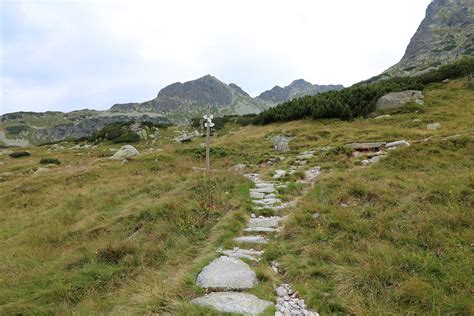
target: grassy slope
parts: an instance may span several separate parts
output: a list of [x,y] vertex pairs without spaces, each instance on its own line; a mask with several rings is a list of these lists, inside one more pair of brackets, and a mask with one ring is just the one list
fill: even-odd
[[[300,151],[316,147],[337,146],[357,141],[419,140],[434,136],[432,141],[414,143],[411,147],[391,152],[387,159],[369,168],[357,168],[359,159],[349,157],[343,148],[319,153],[309,164],[323,166],[323,173],[317,184],[290,213],[290,219],[277,244],[271,246],[257,270],[262,282],[254,292],[263,298],[273,299],[272,286],[281,281],[290,281],[315,310],[325,313],[337,312],[361,314],[410,313],[472,313],[472,248],[473,170],[474,92],[464,89],[462,80],[432,87],[426,89],[426,113],[396,115],[384,120],[369,119],[344,122],[334,120],[316,121],[299,121],[262,127],[226,128],[214,142],[213,166],[218,170],[206,181],[190,167],[202,165],[200,138],[187,145],[157,145],[162,151],[145,154],[125,165],[104,159],[109,153],[106,145],[95,149],[47,153],[43,147],[33,148],[33,157],[16,160],[1,158],[0,172],[13,171],[19,174],[0,182],[0,314],[24,313],[28,314],[77,312],[81,314],[110,313],[208,314],[208,311],[192,307],[187,301],[203,292],[194,286],[194,280],[201,267],[214,257],[216,246],[233,246],[230,240],[245,223],[249,182],[224,170],[238,162],[256,164],[274,154],[266,136],[283,132],[293,133],[292,150],[278,167],[285,165]],[[38,167],[40,157],[56,157],[65,162],[47,174],[32,177],[27,170]],[[271,275],[266,263],[274,259],[280,260],[285,272],[281,280]],[[443,141],[436,137],[471,132],[470,136]],[[426,123],[441,122],[442,128],[435,131],[426,131]],[[320,220],[312,220],[311,213],[321,212]],[[128,239],[138,227],[136,238]]]

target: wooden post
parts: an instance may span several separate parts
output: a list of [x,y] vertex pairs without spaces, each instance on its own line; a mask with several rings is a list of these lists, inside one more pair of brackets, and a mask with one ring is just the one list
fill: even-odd
[[[211,126],[210,120],[206,119],[207,138],[206,139],[206,171],[209,172],[210,170],[210,130]],[[211,108],[209,104],[208,106],[207,117],[209,118],[211,114]]]

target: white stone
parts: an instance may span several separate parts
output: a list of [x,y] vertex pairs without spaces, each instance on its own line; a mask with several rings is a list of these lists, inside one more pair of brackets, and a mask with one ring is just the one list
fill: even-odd
[[267,227],[249,227],[244,229],[245,232],[274,232],[278,229]]
[[134,147],[130,145],[124,145],[111,157],[108,159],[115,160],[121,160],[137,156],[139,154],[138,150]]
[[250,197],[253,199],[263,199],[265,197],[265,193],[258,192],[252,191],[250,191]]
[[228,290],[253,288],[257,282],[256,273],[244,262],[236,258],[223,256],[214,260],[202,270],[197,279],[197,284],[203,288],[224,289]]
[[410,146],[409,142],[408,142],[405,140],[398,140],[400,141],[396,141],[388,143],[384,146],[387,148],[393,148],[403,146]]
[[257,261],[257,258],[261,256],[262,252],[253,250],[241,249],[237,247],[236,247],[232,250],[218,250],[218,252],[219,252],[230,257],[239,258],[243,258],[254,261]]
[[285,170],[280,170],[278,169],[274,171],[274,175],[273,177],[274,179],[278,179],[284,177],[286,175],[287,171]]
[[235,292],[214,292],[207,295],[192,300],[193,304],[210,307],[218,311],[228,313],[234,313],[248,315],[256,315],[260,314],[274,304],[268,301],[262,300],[252,294]]
[[439,123],[435,123],[431,124],[427,124],[427,129],[430,130],[435,130],[441,128],[441,124]]
[[249,228],[250,227],[266,227],[277,228],[279,225],[279,221],[283,220],[282,219],[281,217],[275,216],[274,217],[262,218],[251,218],[248,223]]

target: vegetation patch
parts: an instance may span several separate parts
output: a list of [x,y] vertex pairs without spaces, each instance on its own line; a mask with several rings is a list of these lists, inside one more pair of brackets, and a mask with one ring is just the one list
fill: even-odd
[[58,165],[62,163],[61,162],[59,159],[55,158],[43,158],[40,160],[40,164],[54,164]]
[[31,156],[31,153],[28,151],[17,151],[19,152],[14,152],[9,154],[10,157],[13,158],[18,158]]

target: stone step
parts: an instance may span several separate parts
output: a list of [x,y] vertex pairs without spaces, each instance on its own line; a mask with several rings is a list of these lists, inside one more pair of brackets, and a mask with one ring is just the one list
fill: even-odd
[[197,284],[204,288],[228,290],[237,290],[253,288],[257,283],[256,273],[246,263],[239,259],[225,256],[221,256],[213,261],[202,270],[197,279]]
[[218,252],[228,256],[230,257],[239,258],[243,258],[254,261],[257,261],[258,259],[263,253],[262,251],[258,251],[250,249],[251,250],[244,249],[238,248],[240,247],[235,247],[234,249],[230,250],[226,250],[218,249]]
[[278,230],[276,228],[266,227],[249,227],[244,229],[245,232],[274,232]]
[[279,226],[279,222],[284,218],[277,216],[274,216],[270,217],[266,217],[250,218],[248,222],[248,226],[251,227],[269,227],[276,228]]
[[266,186],[268,187],[263,187],[254,189],[250,189],[250,192],[265,193],[271,193],[275,192],[275,188],[272,186]]
[[221,312],[249,315],[258,315],[264,312],[268,308],[274,305],[272,302],[260,299],[254,295],[246,293],[236,292],[215,292],[192,300],[193,304],[209,307]]
[[257,200],[253,200],[253,203],[260,205],[271,205],[279,203],[283,202],[281,201],[283,200],[276,198],[263,198],[265,199]]
[[234,241],[241,243],[249,243],[264,244],[268,243],[268,240],[263,236],[258,235],[256,236],[243,236],[234,238]]

